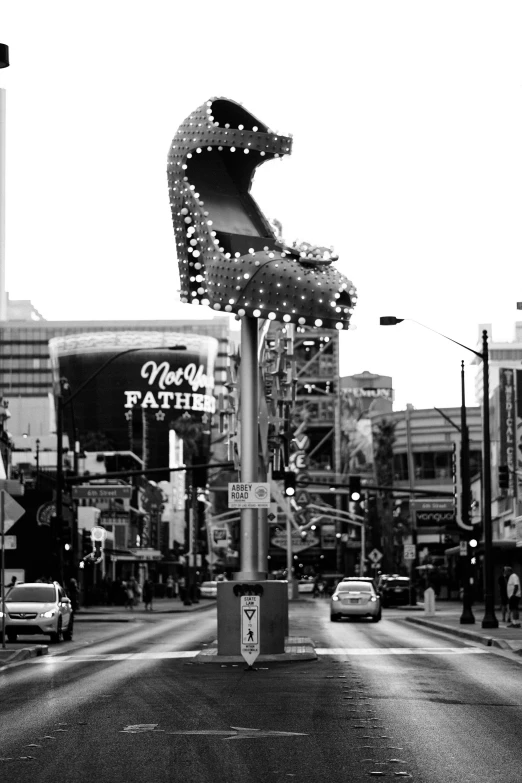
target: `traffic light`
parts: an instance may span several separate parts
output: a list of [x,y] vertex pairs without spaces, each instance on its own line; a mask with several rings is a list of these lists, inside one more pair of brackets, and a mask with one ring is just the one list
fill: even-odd
[[296,487],[296,472],[289,470],[285,470],[284,475],[284,494],[289,497],[293,497],[295,495]]
[[59,520],[58,517],[53,515],[51,518],[51,535],[55,542],[61,547],[65,547],[66,549],[70,549],[72,542],[72,527],[64,520]]
[[361,499],[361,476],[349,476],[349,499],[352,501],[357,501]]
[[499,489],[509,489],[509,469],[506,465],[502,465],[498,467],[498,473]]
[[93,550],[93,544],[91,536],[91,531],[83,529],[82,532],[82,559],[92,554]]

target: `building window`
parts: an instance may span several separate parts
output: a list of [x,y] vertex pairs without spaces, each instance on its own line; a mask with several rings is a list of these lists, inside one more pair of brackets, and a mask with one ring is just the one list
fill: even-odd
[[452,452],[416,452],[413,454],[415,473],[415,478],[422,480],[444,480],[452,478]]
[[393,459],[393,470],[394,480],[399,481],[406,481],[409,479],[408,462],[408,458],[406,453],[400,453],[398,454],[394,454]]

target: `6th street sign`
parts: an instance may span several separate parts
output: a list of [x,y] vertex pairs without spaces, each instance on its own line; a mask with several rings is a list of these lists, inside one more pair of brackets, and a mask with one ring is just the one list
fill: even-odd
[[89,486],[74,486],[72,489],[72,497],[75,499],[130,499],[132,495],[132,487],[123,485],[91,485]]

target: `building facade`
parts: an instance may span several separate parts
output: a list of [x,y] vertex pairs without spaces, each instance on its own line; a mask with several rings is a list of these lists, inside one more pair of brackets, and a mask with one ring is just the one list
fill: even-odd
[[[386,431],[391,449],[390,475],[393,519],[388,520],[394,531],[387,562],[378,561],[373,565],[377,571],[384,567],[386,571],[408,573],[410,568],[419,569],[411,575],[419,577],[428,570],[436,569],[446,590],[458,594],[460,574],[457,570],[458,559],[449,570],[446,553],[458,551],[462,530],[459,526],[461,485],[460,480],[461,408],[425,409],[418,410],[409,405],[405,411],[381,412],[370,413],[375,451],[379,448],[379,440]],[[482,457],[482,421],[480,407],[466,407],[466,417],[469,436],[470,476],[480,485]],[[415,544],[417,556],[414,562],[404,560],[404,546],[408,544]],[[378,502],[387,495],[384,488],[376,488],[372,494]],[[372,526],[376,529],[383,520],[382,502],[377,512],[381,518]],[[378,537],[372,540],[379,552],[385,549]],[[414,492],[427,491],[430,495],[423,496]],[[368,530],[370,539],[377,530]],[[377,469],[374,484],[379,485]]]

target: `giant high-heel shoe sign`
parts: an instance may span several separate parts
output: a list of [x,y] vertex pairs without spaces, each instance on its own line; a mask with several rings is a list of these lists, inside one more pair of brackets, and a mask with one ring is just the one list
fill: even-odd
[[276,235],[249,192],[256,169],[263,161],[291,153],[291,139],[274,133],[236,102],[222,98],[213,98],[198,108],[181,124],[170,148],[168,167],[168,179],[183,302],[207,305],[218,311],[232,312],[240,316],[276,320],[303,326],[318,326],[347,330],[357,294],[352,283],[331,264],[337,258],[330,250],[308,246],[298,248],[286,246]]

